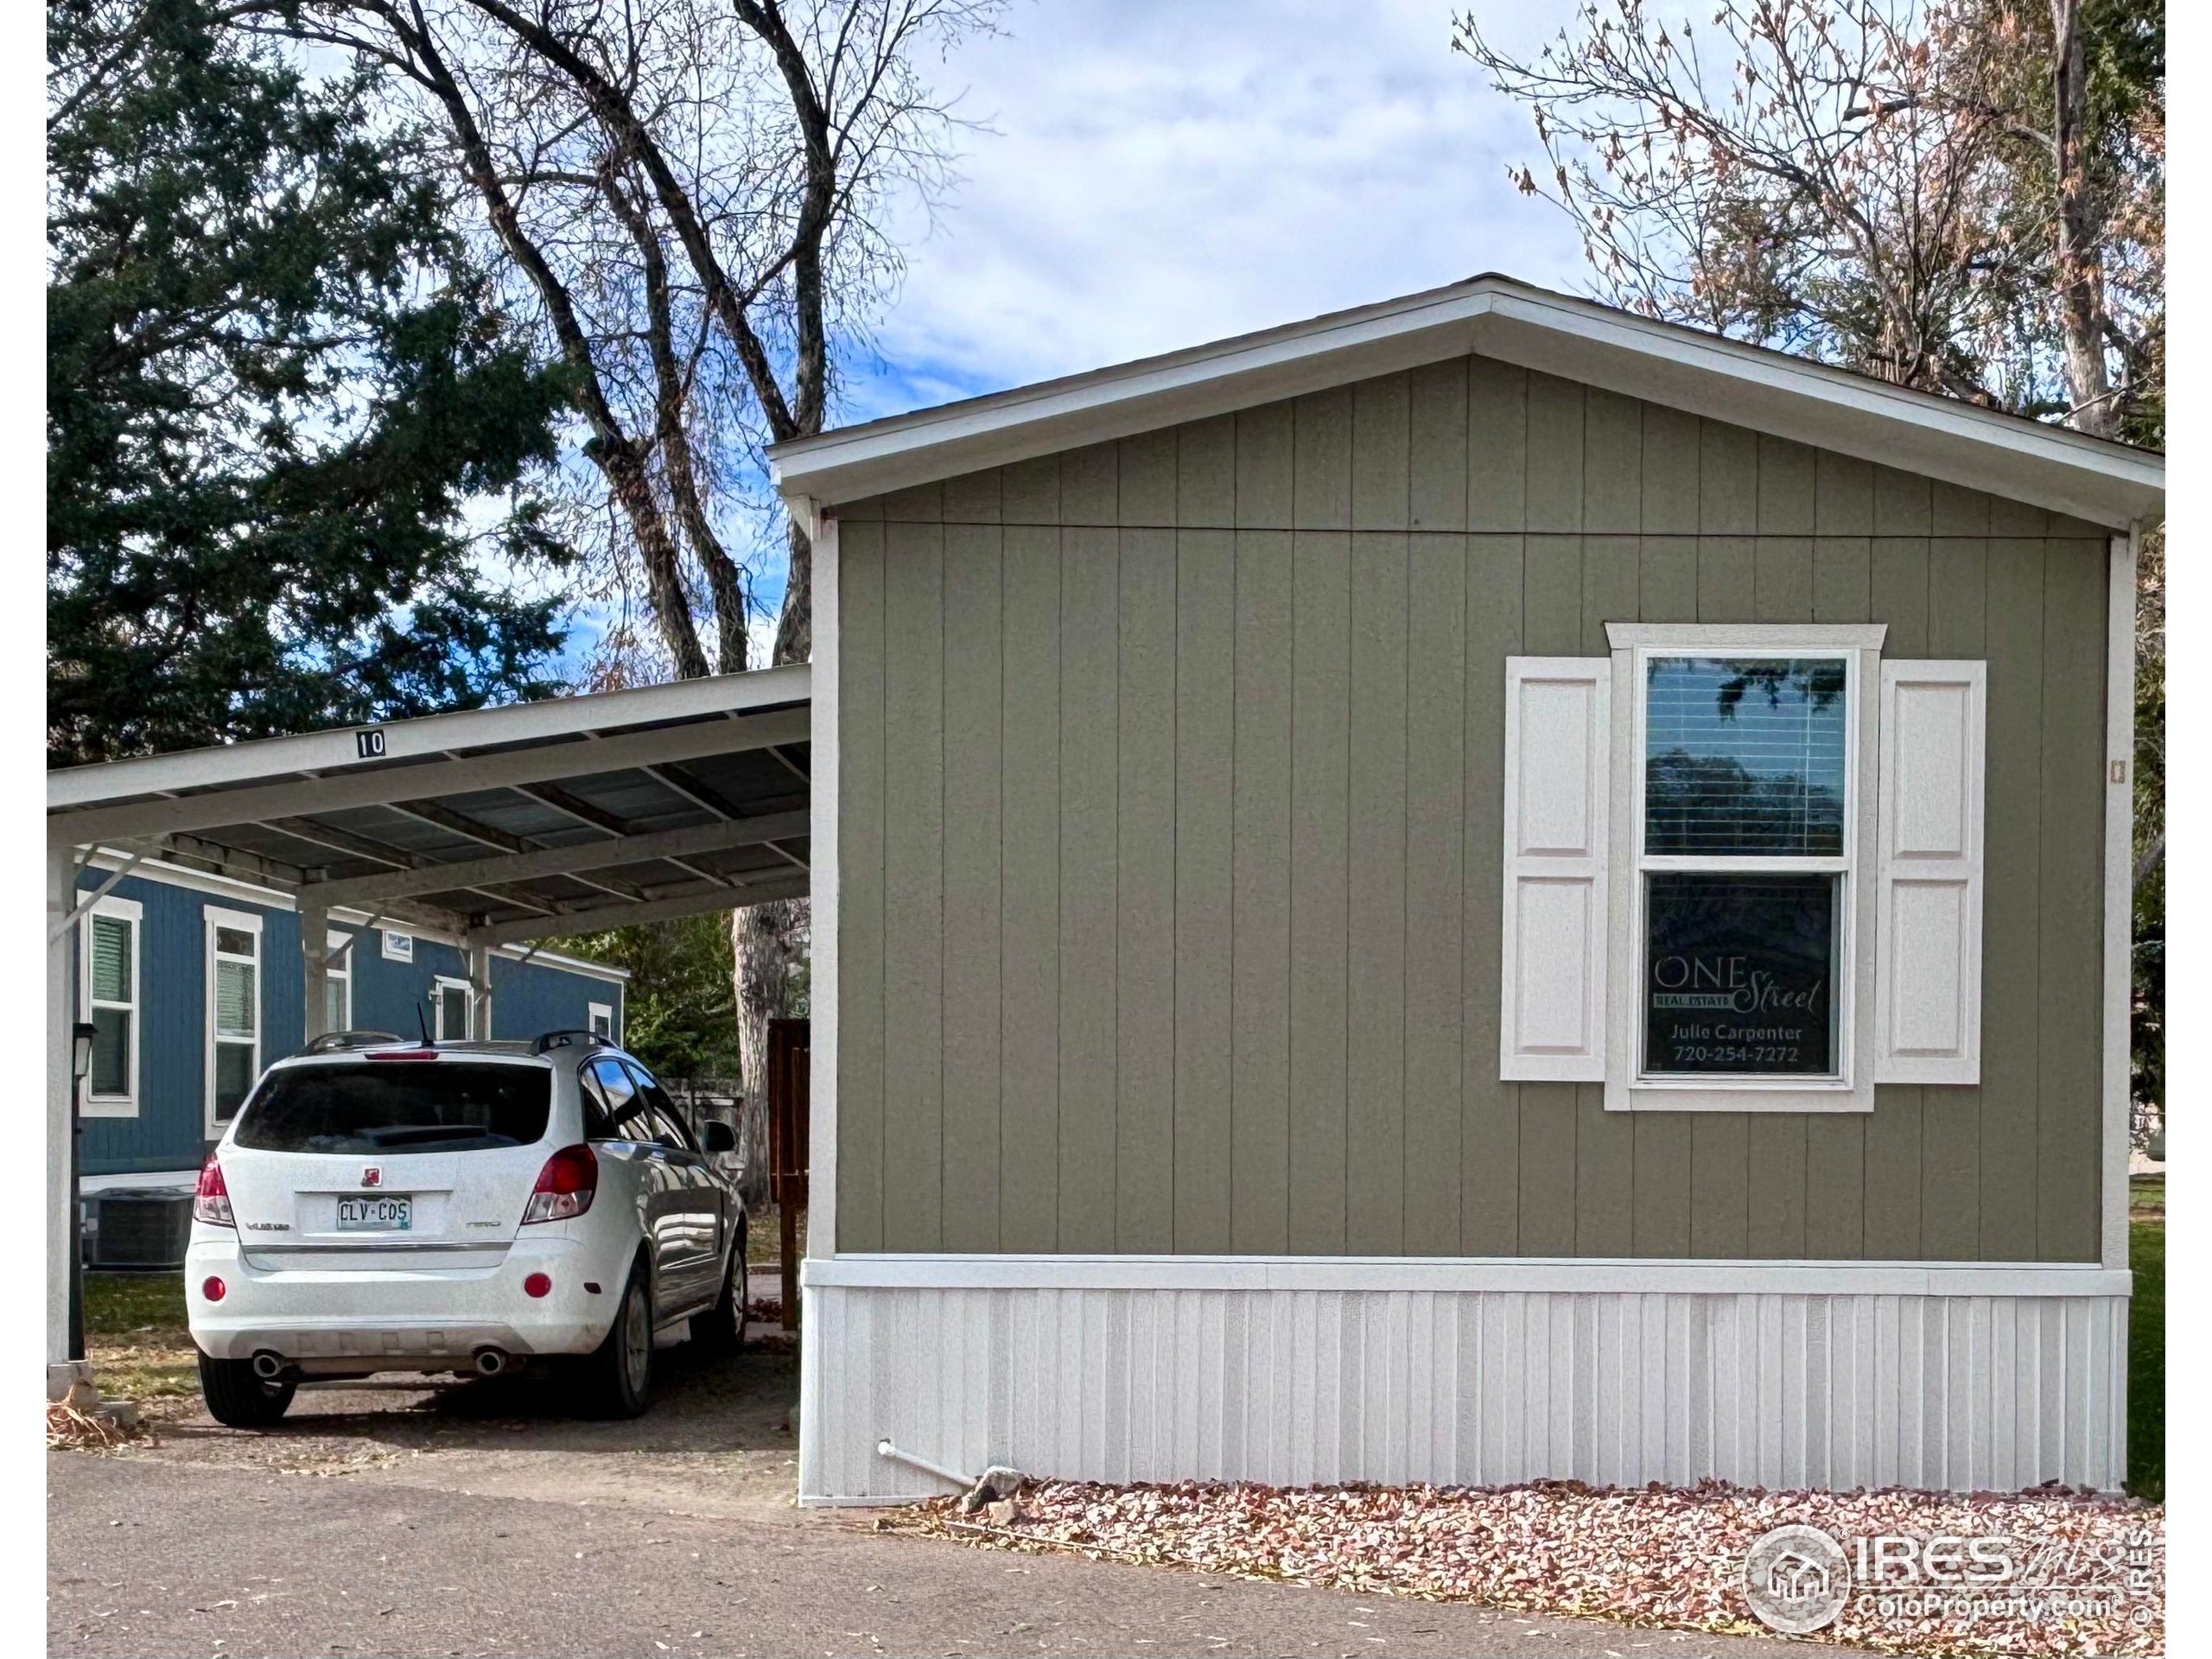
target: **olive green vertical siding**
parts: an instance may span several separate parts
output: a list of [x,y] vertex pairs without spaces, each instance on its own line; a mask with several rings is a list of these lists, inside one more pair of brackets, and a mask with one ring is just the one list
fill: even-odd
[[[2090,525],[1487,359],[1465,359],[857,504],[842,512],[839,1248],[849,1250],[2088,1261],[2097,1255],[2105,535]],[[1990,695],[1982,1084],[1880,1089],[1872,1115],[1606,1114],[1598,1087],[1497,1079],[1503,659],[1513,653],[1603,655],[1610,620],[1886,622],[1890,656],[1986,658]]]

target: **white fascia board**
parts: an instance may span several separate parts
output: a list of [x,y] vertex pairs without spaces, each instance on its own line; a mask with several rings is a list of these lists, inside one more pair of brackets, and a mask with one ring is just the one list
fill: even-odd
[[1504,1292],[1552,1294],[1563,1292],[1953,1296],[2101,1297],[2130,1295],[2133,1274],[2094,1264],[1582,1258],[1469,1258],[1087,1255],[893,1255],[870,1253],[808,1257],[802,1264],[803,1287],[857,1287],[903,1288]]
[[2111,526],[2164,516],[2164,456],[1932,394],[1893,385],[1832,366],[1536,290],[1500,293],[1474,330],[1476,351],[1501,360]]
[[2113,526],[2164,516],[2163,456],[1563,296],[1493,276],[1461,284],[1168,354],[772,446],[769,453],[779,492],[810,512],[899,488],[1230,411],[1471,352]]
[[633,976],[628,969],[541,950],[532,950],[522,944],[494,946],[495,953],[505,959],[528,962],[618,984],[626,983]]
[[1462,284],[1281,327],[770,447],[769,454],[779,492],[789,501],[807,498],[827,507],[920,483],[1198,419],[1464,354],[1472,349],[1471,323],[1491,303],[1485,288]]
[[711,715],[805,704],[810,695],[811,667],[803,662],[743,673],[712,676],[658,685],[420,717],[375,728],[346,728],[67,768],[47,773],[48,810],[219,785],[286,780],[301,773],[353,769],[364,764],[356,739],[359,730],[380,730],[385,741],[379,765],[495,745],[558,742],[594,734],[625,731]]

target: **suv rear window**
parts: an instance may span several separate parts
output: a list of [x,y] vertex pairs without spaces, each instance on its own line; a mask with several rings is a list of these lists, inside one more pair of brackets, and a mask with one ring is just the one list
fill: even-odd
[[459,1063],[441,1060],[356,1064],[272,1071],[245,1109],[234,1139],[239,1147],[291,1153],[364,1154],[485,1149],[527,1145],[543,1138],[550,1116],[551,1072],[537,1066]]

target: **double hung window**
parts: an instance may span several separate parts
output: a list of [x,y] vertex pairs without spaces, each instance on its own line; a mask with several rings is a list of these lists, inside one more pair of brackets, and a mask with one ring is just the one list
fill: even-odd
[[138,902],[107,895],[99,899],[82,920],[79,938],[81,971],[79,992],[82,1017],[94,1027],[92,1050],[81,1109],[86,1116],[137,1116],[140,1034],[140,941],[143,914]]
[[206,1073],[207,1128],[211,1136],[219,1134],[243,1103],[258,1076],[261,1039],[260,960],[263,922],[258,914],[207,907],[205,912],[207,1049]]
[[1500,1077],[1510,1080],[1602,1083],[1609,1110],[1871,1111],[1875,1083],[1973,1083],[1979,1078],[1982,807],[1986,673],[1979,661],[1883,660],[1883,626],[1611,624],[1609,658],[1509,658],[1503,785],[1503,922],[1501,943]]
[[1645,648],[1637,652],[1640,779],[1635,911],[1641,982],[1637,1011],[1639,1080],[1778,1078],[1842,1080],[1850,1070],[1845,1051],[1855,836],[1853,734],[1859,697],[1853,652],[1771,656],[1691,654]]

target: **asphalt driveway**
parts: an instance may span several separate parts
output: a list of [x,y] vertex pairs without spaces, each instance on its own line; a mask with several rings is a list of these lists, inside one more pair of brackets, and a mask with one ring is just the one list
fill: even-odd
[[225,1430],[181,1402],[153,1446],[114,1455],[48,1454],[48,1651],[55,1655],[1387,1654],[1541,1653],[1559,1656],[1807,1651],[1802,1644],[1738,1641],[1218,1579],[1173,1570],[976,1551],[873,1532],[866,1511],[798,1511],[791,1502],[796,1462],[788,1415],[797,1371],[790,1356],[752,1352],[728,1364],[692,1360],[675,1351],[653,1412],[637,1424],[578,1423],[545,1383],[515,1378],[434,1391],[401,1383],[303,1389],[282,1429],[260,1435]]

